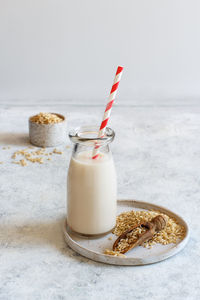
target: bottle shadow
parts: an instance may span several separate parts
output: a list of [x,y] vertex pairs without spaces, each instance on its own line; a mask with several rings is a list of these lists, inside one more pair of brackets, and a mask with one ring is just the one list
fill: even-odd
[[5,145],[7,145],[12,146],[10,145],[17,146],[29,146],[30,144],[28,133],[16,132],[1,132],[0,135],[0,144]]
[[58,251],[64,256],[70,257],[71,260],[75,260],[81,263],[87,263],[98,264],[86,258],[81,256],[72,250],[66,243],[64,239],[63,228],[65,220],[64,217],[53,221],[23,223],[14,225],[10,224],[0,224],[0,247],[6,249],[4,248],[13,249],[18,249],[22,248],[24,249],[46,247],[53,247]]

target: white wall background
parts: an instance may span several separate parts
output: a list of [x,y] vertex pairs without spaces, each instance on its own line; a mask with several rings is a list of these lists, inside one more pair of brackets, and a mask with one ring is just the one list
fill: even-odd
[[0,0],[0,101],[25,99],[29,100],[56,99],[78,102],[82,100],[87,101],[101,101],[107,96],[111,86],[115,70],[118,64],[124,65],[125,69],[120,89],[120,101],[125,101],[161,99],[165,101],[169,99],[200,98],[200,0],[195,0],[76,0]]

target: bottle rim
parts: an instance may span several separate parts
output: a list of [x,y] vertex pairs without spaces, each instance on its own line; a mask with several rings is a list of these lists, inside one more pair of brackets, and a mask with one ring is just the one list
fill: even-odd
[[106,145],[112,142],[115,136],[115,134],[114,130],[109,127],[106,127],[103,137],[98,137],[99,127],[100,126],[89,125],[84,126],[78,127],[69,131],[69,136],[70,140],[74,143],[77,143],[89,145],[95,145],[93,144],[100,146]]

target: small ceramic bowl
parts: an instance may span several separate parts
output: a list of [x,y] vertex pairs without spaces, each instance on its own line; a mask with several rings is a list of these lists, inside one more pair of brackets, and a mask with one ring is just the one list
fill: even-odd
[[51,147],[60,145],[66,142],[67,134],[67,132],[66,127],[67,129],[66,119],[63,115],[55,113],[52,113],[63,119],[63,121],[58,123],[46,124],[38,124],[32,121],[31,120],[32,117],[29,118],[29,136],[31,144],[41,147]]

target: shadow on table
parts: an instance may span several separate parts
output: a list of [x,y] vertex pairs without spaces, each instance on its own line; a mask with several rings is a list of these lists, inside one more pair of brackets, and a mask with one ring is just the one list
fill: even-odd
[[41,222],[32,222],[24,224],[0,224],[0,248],[17,249],[26,249],[33,248],[42,249],[42,248],[46,249],[48,246],[56,249],[63,255],[82,263],[91,263],[95,264],[97,263],[88,260],[88,259],[81,256],[68,247],[64,240],[63,230],[64,218],[59,218],[61,219],[51,221]]
[[5,145],[11,146],[12,145],[25,146],[30,145],[29,138],[27,133],[11,132],[1,132],[0,135],[0,144]]

